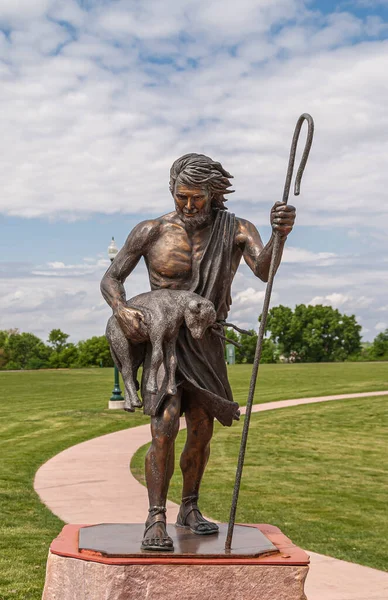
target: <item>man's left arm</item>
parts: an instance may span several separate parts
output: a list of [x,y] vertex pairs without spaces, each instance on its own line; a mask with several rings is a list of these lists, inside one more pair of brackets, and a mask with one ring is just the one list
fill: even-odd
[[268,281],[269,272],[275,236],[275,232],[280,235],[280,249],[276,266],[276,270],[280,263],[286,238],[291,231],[294,223],[296,210],[293,206],[278,202],[271,208],[270,220],[272,228],[272,234],[268,243],[264,247],[259,233],[253,224],[243,219],[238,219],[237,244],[242,248],[244,260],[256,276],[260,278],[264,282]]

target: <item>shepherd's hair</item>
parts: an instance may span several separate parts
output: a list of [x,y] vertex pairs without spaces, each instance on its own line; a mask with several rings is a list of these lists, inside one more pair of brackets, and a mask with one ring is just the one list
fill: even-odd
[[227,210],[224,204],[226,200],[223,196],[227,194],[235,192],[229,189],[232,185],[229,179],[234,178],[231,174],[225,170],[219,162],[213,161],[210,157],[200,154],[191,153],[178,158],[173,164],[170,170],[170,180],[169,185],[170,191],[174,196],[175,185],[178,179],[180,184],[195,187],[207,186],[211,195],[211,207],[223,210]]

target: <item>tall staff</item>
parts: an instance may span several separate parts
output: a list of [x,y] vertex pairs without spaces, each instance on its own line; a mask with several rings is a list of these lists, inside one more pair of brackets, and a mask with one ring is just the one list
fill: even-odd
[[[230,551],[232,540],[239,493],[246,448],[249,427],[254,395],[262,350],[264,336],[269,308],[270,300],[279,254],[281,240],[279,232],[276,232],[274,242],[271,260],[268,282],[267,284],[254,360],[247,402],[240,449],[233,495],[227,536],[225,546],[225,551]],[[295,160],[297,145],[302,125],[305,119],[308,124],[308,130],[306,143],[299,168],[295,180],[294,195],[299,195],[300,191],[300,185],[304,170],[309,154],[313,138],[314,128],[314,123],[311,115],[304,113],[299,118],[296,125],[292,141],[288,166],[283,195],[282,202],[287,204],[289,196]]]

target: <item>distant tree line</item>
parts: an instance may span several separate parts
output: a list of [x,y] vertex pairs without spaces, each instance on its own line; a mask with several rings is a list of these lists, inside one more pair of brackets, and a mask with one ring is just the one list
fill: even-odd
[[58,329],[53,329],[49,334],[47,343],[45,343],[36,336],[30,333],[20,333],[16,328],[5,331],[0,331],[0,369],[12,370],[52,368],[75,368],[96,366],[101,367],[113,366],[108,343],[105,336],[95,336],[75,344],[68,342],[69,335]]
[[[269,312],[261,360],[264,363],[291,362],[319,362],[388,360],[388,329],[378,334],[372,343],[361,343],[361,328],[354,315],[348,316],[331,307],[319,305],[313,306],[301,304],[292,309],[282,305],[272,308]],[[52,329],[46,343],[31,333],[22,333],[15,329],[0,331],[0,369],[7,370],[54,368],[113,367],[108,343],[105,336],[95,336],[75,344],[68,342],[69,335],[58,329]],[[225,332],[227,337],[237,342],[241,346],[235,349],[235,363],[253,363],[257,340],[257,332],[250,330],[251,335],[241,334],[229,328]]]
[[[355,316],[342,314],[338,310],[328,306],[318,305],[314,306],[301,304],[292,309],[281,305],[273,308],[269,311],[261,359],[261,363],[292,362],[319,362],[388,360],[388,329],[378,334],[372,343],[361,343],[361,327],[357,322]],[[235,358],[237,363],[253,363],[258,334],[251,329],[251,336],[236,333],[233,329],[227,329],[226,336],[241,344],[241,348],[235,348]]]

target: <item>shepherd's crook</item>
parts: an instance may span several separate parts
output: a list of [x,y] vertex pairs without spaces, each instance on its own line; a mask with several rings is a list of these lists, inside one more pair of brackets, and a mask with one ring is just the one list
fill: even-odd
[[[276,232],[274,242],[271,260],[269,275],[263,307],[250,384],[242,435],[235,482],[227,536],[225,546],[225,551],[230,551],[232,540],[238,499],[246,447],[252,407],[256,383],[262,350],[264,334],[265,332],[270,300],[276,268],[278,262],[279,250],[281,241],[279,232]],[[299,195],[300,191],[300,185],[305,166],[308,158],[313,138],[314,128],[314,123],[312,118],[309,114],[305,113],[299,117],[296,125],[291,147],[287,173],[285,183],[282,201],[287,204],[289,195],[294,167],[295,157],[297,145],[301,128],[304,120],[308,121],[308,130],[306,143],[299,168],[296,177],[294,191],[294,195]]]

